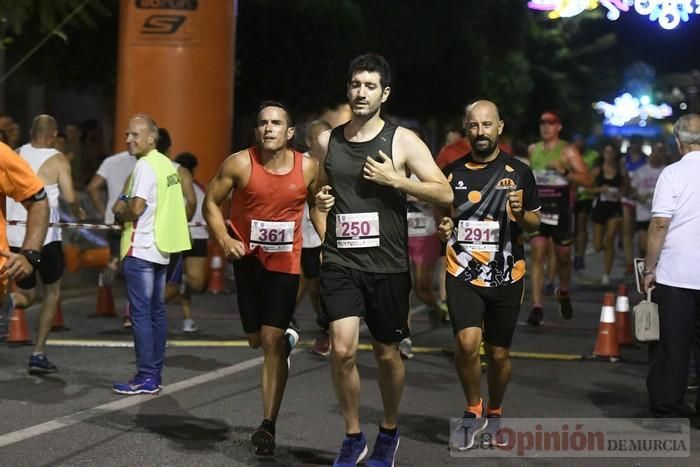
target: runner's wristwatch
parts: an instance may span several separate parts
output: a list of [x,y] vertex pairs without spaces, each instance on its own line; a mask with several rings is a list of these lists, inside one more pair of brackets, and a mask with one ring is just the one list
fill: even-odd
[[19,253],[25,257],[32,266],[33,268],[37,268],[41,260],[41,255],[39,251],[27,249],[22,249]]

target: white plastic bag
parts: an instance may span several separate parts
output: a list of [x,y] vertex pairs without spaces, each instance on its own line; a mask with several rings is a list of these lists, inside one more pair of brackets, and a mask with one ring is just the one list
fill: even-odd
[[635,338],[641,342],[645,342],[658,341],[660,333],[659,326],[659,318],[658,305],[651,301],[651,289],[647,291],[647,297],[633,308]]

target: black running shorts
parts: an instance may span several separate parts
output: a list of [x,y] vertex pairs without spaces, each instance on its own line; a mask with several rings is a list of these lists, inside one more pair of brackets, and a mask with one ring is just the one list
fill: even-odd
[[208,239],[192,239],[192,249],[183,252],[184,258],[195,257],[202,257],[206,258],[208,255]]
[[411,335],[407,323],[409,308],[409,296],[411,288],[410,273],[375,273],[360,271],[331,263],[321,263],[320,287],[322,314],[330,322],[353,316],[363,317],[374,340],[383,343],[396,343]]
[[447,304],[455,336],[460,330],[471,327],[483,327],[484,341],[491,345],[506,348],[510,348],[523,297],[523,280],[506,286],[498,287],[480,287],[455,277],[448,273],[446,277]]
[[622,218],[622,204],[619,202],[601,202],[599,201],[595,203],[592,211],[591,218],[592,222],[596,224],[606,224],[609,220],[617,218]]
[[259,332],[263,325],[279,328],[284,330],[288,328],[296,306],[296,297],[300,275],[265,270],[257,258],[251,256],[247,256],[233,263],[237,292],[238,307],[244,331],[249,334]]
[[[30,275],[23,279],[16,282],[18,288],[27,290],[32,289],[37,285],[36,275],[38,271],[42,283],[46,285],[55,283],[62,277],[64,270],[64,258],[61,241],[55,241],[43,246],[41,252],[41,259],[38,266]],[[19,254],[20,248],[12,247],[11,251]]]
[[537,231],[529,234],[530,238],[540,237],[551,238],[556,245],[567,246],[573,242],[573,223],[571,210],[566,210],[560,212],[557,226],[553,225],[541,223]]
[[184,273],[184,267],[183,252],[177,253],[171,253],[169,257],[169,261],[166,272],[166,285],[178,285],[183,283]]

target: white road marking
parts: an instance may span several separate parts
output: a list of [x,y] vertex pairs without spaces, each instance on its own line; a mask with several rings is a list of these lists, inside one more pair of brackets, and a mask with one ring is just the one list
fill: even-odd
[[[114,395],[120,399],[108,403],[57,418],[53,420],[2,435],[0,435],[0,448],[57,430],[74,425],[93,418],[121,410],[154,400],[154,395],[120,396]],[[200,385],[241,372],[263,363],[263,356],[248,360],[163,387],[160,394],[165,395],[173,394]]]

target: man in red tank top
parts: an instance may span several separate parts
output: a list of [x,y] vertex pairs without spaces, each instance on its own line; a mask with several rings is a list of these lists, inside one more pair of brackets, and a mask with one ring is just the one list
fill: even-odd
[[[261,104],[256,121],[256,146],[237,152],[226,159],[208,188],[203,205],[203,214],[214,237],[223,249],[227,258],[233,260],[239,310],[243,327],[251,348],[263,347],[262,385],[264,420],[252,436],[252,443],[256,446],[258,455],[273,455],[275,445],[275,425],[288,375],[288,356],[299,337],[297,333],[287,328],[295,308],[300,269],[302,242],[302,216],[307,199],[313,199],[312,189],[318,173],[318,162],[287,147],[294,134],[290,113],[284,105],[277,102],[267,101]],[[231,217],[225,221],[219,206],[233,189]],[[311,209],[312,218],[318,216],[317,210]]]

